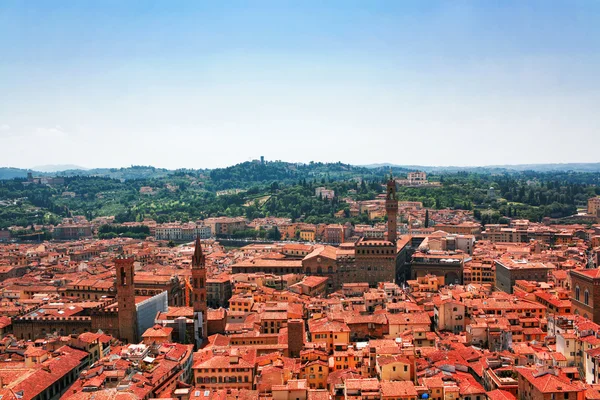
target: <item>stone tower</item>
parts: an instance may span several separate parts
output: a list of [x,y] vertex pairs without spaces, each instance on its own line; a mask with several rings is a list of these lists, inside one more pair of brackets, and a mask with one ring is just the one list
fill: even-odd
[[288,332],[288,352],[290,358],[300,358],[300,352],[303,350],[305,342],[305,337],[304,320],[300,319],[290,319],[287,326]]
[[396,198],[396,183],[392,175],[390,173],[390,178],[387,183],[387,193],[385,205],[386,209],[386,213],[388,218],[387,225],[388,223],[388,241],[389,241],[395,244],[397,239],[397,224],[398,202]]
[[131,343],[137,343],[137,313],[135,301],[134,270],[134,258],[115,258],[116,276],[116,284],[118,311],[119,339]]
[[195,338],[197,346],[200,347],[201,343],[207,338],[207,306],[206,283],[206,278],[205,257],[202,251],[201,243],[198,236],[195,243],[195,249],[192,261],[192,272],[193,306],[195,325]]

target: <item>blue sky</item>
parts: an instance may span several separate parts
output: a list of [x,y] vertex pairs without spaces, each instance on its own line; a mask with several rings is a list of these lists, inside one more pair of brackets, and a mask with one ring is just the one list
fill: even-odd
[[0,166],[30,167],[34,165],[71,163],[87,167],[141,165],[200,168],[225,166],[264,155],[267,159],[337,161],[359,164],[382,162],[428,165],[474,165],[555,162],[597,162],[600,139],[600,1],[282,1],[139,1],[5,1],[0,2]]

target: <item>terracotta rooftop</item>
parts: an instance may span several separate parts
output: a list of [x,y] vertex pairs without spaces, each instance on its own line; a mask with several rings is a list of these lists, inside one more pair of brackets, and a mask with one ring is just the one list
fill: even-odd
[[164,327],[160,325],[157,324],[149,328],[142,334],[142,338],[169,338],[173,330],[173,328],[168,327]]
[[522,367],[516,369],[517,371],[522,377],[530,383],[538,390],[543,393],[557,393],[580,392],[586,389],[580,383],[572,383],[568,378],[555,375],[551,372],[540,372],[530,368]]

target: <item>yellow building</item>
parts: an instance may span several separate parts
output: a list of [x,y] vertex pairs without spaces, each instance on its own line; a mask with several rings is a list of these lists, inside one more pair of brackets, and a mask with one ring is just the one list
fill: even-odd
[[350,329],[345,322],[337,321],[333,321],[323,317],[322,319],[309,321],[309,329],[311,341],[317,343],[324,343],[326,348],[329,352],[333,351],[335,345],[339,345],[346,348],[350,341]]
[[296,380],[291,379],[284,385],[273,385],[271,389],[272,391],[272,396],[273,400],[307,400],[308,386],[306,380]]
[[380,381],[411,381],[412,364],[409,359],[401,355],[386,355],[377,357],[376,362],[376,370]]
[[288,314],[286,309],[281,311],[266,311],[259,314],[260,318],[261,332],[267,334],[272,334],[279,333],[280,329],[287,326]]
[[96,362],[100,358],[102,357],[104,349],[102,343],[100,339],[102,336],[101,334],[89,332],[81,333],[77,338],[72,338],[70,342],[70,346],[74,348],[86,351],[91,355],[90,363]]
[[442,287],[444,278],[433,275],[427,275],[419,277],[415,280],[408,280],[407,283],[410,288],[411,292],[421,292],[438,293],[439,289],[441,285]]
[[230,298],[229,307],[230,305],[230,311],[235,312],[250,312],[254,304],[254,299],[251,295],[249,296],[235,295]]
[[600,197],[596,197],[588,199],[588,214],[599,216],[600,206]]
[[437,336],[435,333],[428,330],[417,329],[412,332],[413,338],[413,344],[417,347],[436,347],[436,340]]
[[222,389],[226,388],[245,389],[253,389],[254,373],[257,353],[256,349],[250,348],[243,349],[227,347],[221,348],[211,348],[200,351],[194,355],[194,359],[197,360],[193,367],[195,386],[204,389]]
[[384,209],[371,209],[369,210],[368,211],[368,216],[369,220],[372,220],[384,218],[386,215],[386,210]]
[[314,242],[316,237],[315,236],[315,230],[308,229],[304,229],[300,231],[300,239],[304,241]]
[[300,353],[300,357],[302,361],[302,363],[306,363],[310,361],[320,360],[321,361],[327,362],[329,358],[328,353],[317,349],[305,349],[307,350],[302,350]]
[[434,315],[434,320],[438,331],[450,331],[455,334],[459,334],[465,330],[465,308],[464,304],[451,298],[435,302]]
[[329,373],[329,367],[328,363],[320,360],[316,360],[309,362],[302,367],[300,375],[300,379],[306,379],[308,384],[309,388],[314,389],[323,389],[327,388],[327,380]]
[[399,337],[401,333],[408,330],[424,332],[430,331],[431,325],[431,319],[427,313],[419,313],[407,314],[402,313],[402,314],[388,314],[389,332],[389,338],[395,338]]
[[575,365],[575,359],[579,346],[580,348],[581,342],[577,341],[578,337],[573,333],[569,333],[561,332],[556,334],[556,351],[562,354],[566,359],[568,365]]
[[332,357],[333,362],[332,367],[334,370],[351,369],[355,369],[359,370],[361,367],[362,353],[358,352],[353,349],[349,349],[344,351],[335,351]]
[[463,271],[464,277],[464,284],[472,283],[483,284],[487,283],[492,284],[495,282],[495,277],[493,261],[490,259],[485,259],[483,260],[475,261],[470,261],[466,263]]
[[173,328],[169,327],[164,327],[158,324],[157,324],[152,327],[148,328],[142,335],[142,339],[144,344],[151,345],[155,344],[168,343],[172,341],[172,334]]

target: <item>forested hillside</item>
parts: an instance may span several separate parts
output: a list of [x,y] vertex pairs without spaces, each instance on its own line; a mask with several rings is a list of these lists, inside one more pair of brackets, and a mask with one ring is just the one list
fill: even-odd
[[[249,162],[222,169],[169,171],[144,167],[132,167],[126,171],[117,169],[115,173],[130,176],[140,175],[138,179],[113,178],[83,175],[79,176],[66,176],[64,186],[24,185],[25,179],[0,180],[0,228],[17,225],[58,223],[63,216],[84,215],[89,219],[101,216],[115,215],[117,222],[134,221],[152,218],[159,222],[193,220],[215,216],[244,216],[250,219],[268,216],[286,217],[313,223],[322,222],[366,222],[363,216],[349,219],[348,205],[343,199],[348,197],[354,200],[371,200],[382,192],[382,186],[390,172],[388,167],[369,168],[337,163],[294,164],[277,161],[265,163]],[[461,172],[430,174],[428,179],[442,183],[439,187],[398,187],[399,200],[422,201],[425,207],[473,210],[476,217],[486,223],[497,222],[503,217],[516,217],[540,221],[543,217],[560,218],[576,213],[578,207],[585,207],[588,198],[599,194],[600,174],[594,173],[524,171],[498,174]],[[321,185],[334,190],[336,195],[333,199],[323,199],[315,196],[315,189]],[[402,178],[408,171],[393,167],[394,176]],[[496,195],[493,199],[488,196],[488,191],[493,186]],[[333,215],[342,210],[343,217]]]

